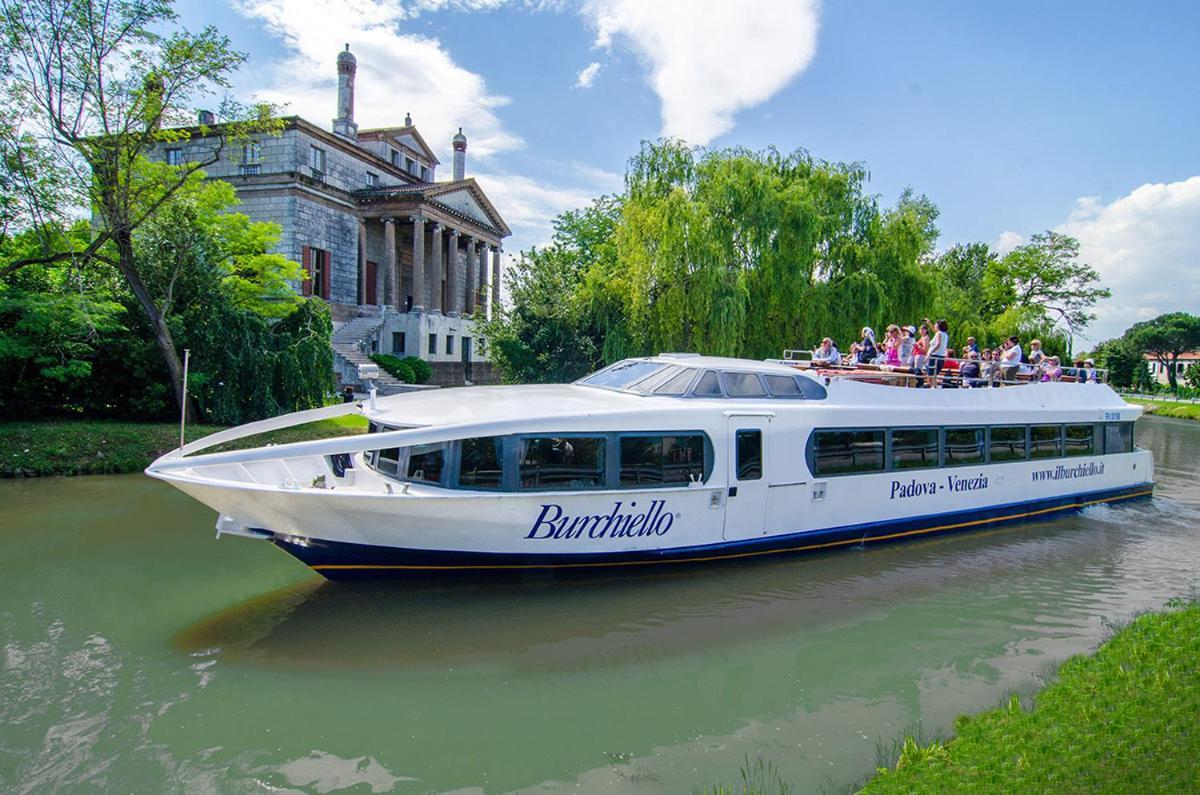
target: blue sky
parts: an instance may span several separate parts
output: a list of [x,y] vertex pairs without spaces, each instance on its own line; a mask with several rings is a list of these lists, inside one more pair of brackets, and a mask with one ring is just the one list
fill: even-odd
[[449,136],[461,124],[469,138],[468,173],[477,176],[514,229],[508,252],[546,240],[552,215],[619,186],[625,163],[643,140],[669,133],[706,146],[804,148],[820,159],[865,161],[872,175],[870,189],[890,204],[907,185],[932,198],[941,209],[942,246],[979,239],[1006,249],[1044,228],[1062,229],[1080,238],[1084,255],[1115,291],[1089,337],[1110,337],[1134,321],[1177,308],[1200,313],[1200,4],[1158,2],[1141,5],[1092,2],[856,2],[651,0],[511,2],[507,0],[187,0],[178,7],[186,25],[216,24],[250,57],[234,88],[239,98],[266,97],[326,126],[334,114],[334,56],[346,41],[359,57],[357,117],[365,126],[400,123],[407,111],[447,164]]

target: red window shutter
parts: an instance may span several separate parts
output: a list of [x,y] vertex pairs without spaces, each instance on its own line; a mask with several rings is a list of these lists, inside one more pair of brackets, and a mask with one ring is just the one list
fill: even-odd
[[332,259],[330,251],[326,250],[324,258],[322,285],[322,298],[326,300],[330,300],[331,282],[331,263]]
[[309,246],[302,246],[302,265],[304,273],[304,277],[301,287],[301,292],[303,296],[311,296],[312,292],[312,286],[311,275],[312,271],[311,250]]

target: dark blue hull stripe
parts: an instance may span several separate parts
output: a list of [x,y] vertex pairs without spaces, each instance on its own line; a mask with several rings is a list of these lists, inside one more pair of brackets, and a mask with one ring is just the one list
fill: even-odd
[[309,539],[302,545],[290,541],[288,536],[276,535],[272,542],[327,577],[337,579],[423,572],[474,571],[506,571],[532,569],[566,569],[639,566],[662,563],[694,563],[819,550],[870,542],[899,540],[912,537],[993,527],[1002,523],[1051,518],[1058,514],[1091,506],[1149,497],[1153,490],[1152,482],[1134,486],[961,511],[894,520],[696,546],[603,553],[487,553],[451,550],[410,549]]

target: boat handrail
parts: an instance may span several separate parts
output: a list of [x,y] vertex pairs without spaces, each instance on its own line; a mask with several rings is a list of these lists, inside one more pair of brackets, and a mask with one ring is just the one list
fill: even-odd
[[[780,364],[822,376],[847,380],[879,380],[908,383],[914,381],[931,382],[935,377],[925,371],[915,371],[910,368],[884,364],[841,364],[815,363],[810,360],[789,358],[787,354],[796,354],[796,350],[785,350],[783,359],[766,359],[767,363]],[[977,376],[967,379],[973,382],[982,382],[979,387],[992,386],[1014,386],[1041,382],[1038,372],[1018,372],[1016,379],[1003,379],[994,370],[990,373],[982,372]],[[936,378],[939,384],[960,384],[963,380],[959,368],[947,370],[943,369]],[[1108,384],[1108,368],[1091,368],[1095,374],[1094,383]],[[1080,383],[1077,376],[1065,373],[1057,382],[1066,383]],[[1022,364],[1020,368],[1028,368],[1032,365]],[[1065,370],[1073,370],[1077,368],[1061,368]]]

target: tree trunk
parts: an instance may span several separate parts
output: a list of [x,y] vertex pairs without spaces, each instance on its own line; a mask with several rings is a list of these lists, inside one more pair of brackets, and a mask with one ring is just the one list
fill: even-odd
[[183,368],[170,331],[164,317],[137,272],[134,260],[131,233],[122,229],[113,236],[118,252],[118,268],[144,312],[166,364],[176,398],[177,407],[186,412],[186,416],[189,421],[194,419],[195,412],[190,399],[186,398],[183,389]]
[[1168,370],[1167,374],[1170,388],[1173,394],[1178,394],[1177,371],[1177,362],[1178,358],[1175,354],[1167,366]]

